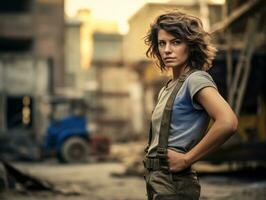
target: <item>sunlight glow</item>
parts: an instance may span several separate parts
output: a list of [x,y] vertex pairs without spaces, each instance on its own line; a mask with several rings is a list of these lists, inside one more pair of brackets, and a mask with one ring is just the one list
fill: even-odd
[[98,19],[110,21],[114,21],[118,24],[120,33],[125,34],[128,30],[128,26],[127,22],[128,18],[134,14],[138,9],[142,7],[145,3],[150,2],[161,2],[159,3],[167,2],[167,0],[112,0],[65,0],[65,12],[67,16],[72,17],[76,16],[76,14],[79,9],[86,8],[90,10],[93,18]]

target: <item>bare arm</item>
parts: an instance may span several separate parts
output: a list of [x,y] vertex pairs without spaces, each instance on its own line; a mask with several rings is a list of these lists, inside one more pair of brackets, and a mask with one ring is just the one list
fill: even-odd
[[179,171],[188,166],[192,164],[207,154],[211,151],[218,147],[231,137],[232,134],[236,132],[237,126],[237,122],[238,124],[237,118],[232,110],[228,104],[221,96],[216,89],[210,87],[206,87],[201,90],[197,93],[195,97],[198,102],[202,105],[209,115],[214,121],[211,127],[207,133],[199,143],[186,154],[182,154],[175,152],[171,150],[168,150],[168,156],[169,166],[171,171]]
[[210,117],[215,121],[205,136],[192,150],[187,153],[187,158],[189,163],[191,164],[198,160],[205,155],[222,144],[236,131],[238,122],[236,117],[234,113],[228,104],[213,87],[208,87],[201,90],[195,97],[199,103],[203,106],[208,113]]

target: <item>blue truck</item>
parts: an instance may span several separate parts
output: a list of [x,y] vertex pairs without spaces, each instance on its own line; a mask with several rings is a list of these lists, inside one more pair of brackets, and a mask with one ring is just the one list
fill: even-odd
[[87,128],[88,121],[86,117],[87,106],[82,99],[61,98],[59,99],[57,98],[51,102],[52,110],[56,110],[56,107],[63,104],[68,106],[69,113],[67,116],[57,119],[53,117],[54,111],[51,117],[51,121],[48,127],[45,135],[43,148],[45,157],[56,156],[59,161],[67,163],[77,163],[84,162],[88,161],[89,156],[93,156],[99,159],[105,159],[110,152],[110,139],[105,136],[101,136],[97,135],[91,136],[90,132]]

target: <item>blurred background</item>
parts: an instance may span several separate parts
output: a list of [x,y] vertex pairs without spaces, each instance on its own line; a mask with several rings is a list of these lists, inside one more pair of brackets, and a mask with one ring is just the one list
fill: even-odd
[[[141,175],[143,171],[141,162],[148,132],[149,120],[160,89],[168,79],[168,74],[162,74],[152,61],[145,57],[146,47],[143,40],[154,18],[165,11],[180,9],[202,18],[205,29],[212,34],[218,53],[209,72],[213,77],[221,94],[230,104],[238,116],[239,124],[237,133],[216,152],[205,157],[195,166],[202,178],[202,199],[263,199],[266,194],[266,174],[265,170],[266,150],[266,66],[266,27],[265,23],[266,11],[266,3],[262,0],[161,0],[154,1],[143,0],[11,0],[0,3],[0,153],[2,164],[0,164],[0,195],[5,199],[66,199],[145,199],[145,186]],[[41,182],[45,179],[68,191],[66,193],[53,190],[47,193],[33,193],[9,168],[10,163],[23,173],[27,172],[39,178]]]

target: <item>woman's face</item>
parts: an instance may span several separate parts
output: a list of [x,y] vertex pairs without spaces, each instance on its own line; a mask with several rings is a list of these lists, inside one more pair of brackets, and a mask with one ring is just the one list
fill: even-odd
[[188,45],[184,42],[170,34],[161,28],[158,33],[158,47],[160,55],[166,67],[169,68],[181,67],[181,68],[185,66],[187,62],[189,52],[188,49]]

